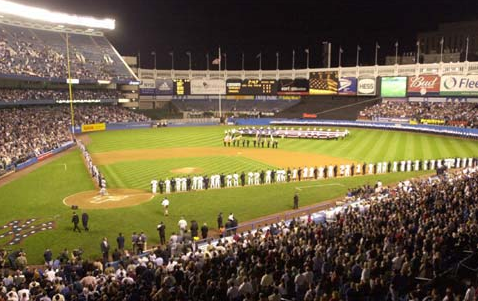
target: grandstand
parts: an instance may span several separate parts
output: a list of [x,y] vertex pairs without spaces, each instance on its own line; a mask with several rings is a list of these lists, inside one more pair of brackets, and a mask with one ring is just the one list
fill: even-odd
[[[56,300],[249,301],[342,301],[475,300],[478,270],[478,161],[471,137],[478,137],[478,84],[471,88],[451,87],[463,80],[478,82],[477,62],[293,70],[223,71],[140,70],[135,74],[99,29],[56,25],[9,16],[0,18],[0,179],[6,179],[14,173],[75,146],[78,138],[80,150],[34,174],[42,180],[24,183],[26,189],[37,189],[31,208],[26,208],[20,192],[2,196],[10,202],[2,205],[8,213],[16,210],[18,216],[2,216],[3,229],[0,235],[0,301]],[[272,190],[281,194],[292,193],[311,198],[339,187],[348,194],[325,205],[289,212],[279,221],[278,215],[265,219],[262,210],[279,199],[240,210],[263,214],[259,222],[239,224],[233,213],[210,226],[213,233],[200,234],[197,219],[209,220],[218,210],[214,207],[228,194],[239,207],[245,199],[253,201]],[[134,203],[131,208],[97,207],[96,219],[90,233],[83,219],[84,236],[72,236],[71,209],[86,212],[78,203],[68,204],[66,199],[86,192],[93,196],[87,205],[118,204],[133,196],[146,196],[144,203]],[[301,166],[291,182],[291,169],[283,167],[281,183],[258,183],[239,186],[238,176],[244,164],[259,176],[259,169],[275,172],[296,157],[315,169],[301,182]],[[196,167],[174,166],[176,162],[192,162],[205,168],[218,168],[223,164],[235,169],[237,187],[224,187],[224,183],[207,191],[209,178],[197,180],[201,188],[185,189],[189,177],[207,173]],[[376,164],[346,155],[338,159],[333,152],[358,142],[347,128],[339,140],[341,122],[349,126],[375,128],[359,150],[376,154]],[[183,179],[180,192],[161,192],[161,198],[172,198],[171,213],[162,214],[158,195],[135,185],[144,174],[158,184],[162,178]],[[390,128],[438,134],[418,137],[429,149],[442,144],[448,148],[435,159],[408,147],[412,136],[400,136],[398,143],[385,134]],[[212,125],[220,121],[238,124],[237,136],[242,137],[245,127],[253,129],[241,144],[228,145],[223,136],[236,135],[236,129],[220,125],[203,134],[200,128],[185,128],[181,133],[170,128],[150,129],[158,125]],[[35,249],[42,260],[29,266],[22,243],[37,230],[43,245],[61,243],[64,251]],[[320,140],[310,134],[308,139],[273,136],[271,129],[283,127],[283,131],[335,133],[336,139]],[[200,216],[189,216],[196,226],[183,229],[176,219],[183,215],[184,206]],[[145,223],[151,227],[125,238],[121,232],[114,243],[110,235]],[[69,251],[70,244],[100,247],[103,259],[97,259],[77,246]],[[149,220],[168,222],[168,239],[164,242],[160,228]],[[383,186],[381,178],[402,173],[399,180]],[[264,137],[286,146],[278,150],[260,141]],[[317,179],[317,160],[336,160],[318,164],[328,174]],[[60,207],[46,209],[48,193],[57,193],[51,202]],[[103,173],[108,173],[114,185],[108,194]],[[346,165],[349,171],[360,170],[354,178],[339,173]],[[412,84],[422,75],[427,77],[425,87]],[[130,101],[128,94],[140,93],[139,102]],[[445,135],[457,135],[464,138],[439,141]],[[213,170],[218,181],[230,175]],[[390,143],[404,144],[388,153]],[[67,52],[70,56],[71,76],[68,72]],[[148,240],[143,231],[156,234]],[[118,174],[128,169],[128,178]],[[55,184],[42,191],[46,182]],[[217,151],[211,162],[206,158]],[[407,179],[413,171],[417,178]],[[272,161],[261,160],[275,155]],[[319,153],[324,146],[328,153]],[[194,132],[189,136],[176,134]]]

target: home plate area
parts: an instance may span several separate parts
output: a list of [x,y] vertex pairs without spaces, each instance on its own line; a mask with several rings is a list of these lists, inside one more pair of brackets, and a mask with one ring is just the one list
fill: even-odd
[[99,190],[82,192],[66,197],[62,202],[67,206],[78,206],[79,209],[105,209],[129,207],[141,204],[149,201],[153,198],[153,194],[145,192],[141,190],[127,189],[108,189],[106,195],[100,195]]

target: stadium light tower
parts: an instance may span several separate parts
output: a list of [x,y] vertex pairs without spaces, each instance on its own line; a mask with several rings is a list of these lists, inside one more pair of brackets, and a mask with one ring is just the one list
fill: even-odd
[[0,0],[0,14],[6,14],[28,19],[33,20],[57,24],[62,24],[85,27],[89,28],[106,29],[112,30],[115,29],[115,20],[109,18],[103,19],[99,19],[87,16],[80,16],[57,12],[53,12],[46,9],[16,3],[4,0]]

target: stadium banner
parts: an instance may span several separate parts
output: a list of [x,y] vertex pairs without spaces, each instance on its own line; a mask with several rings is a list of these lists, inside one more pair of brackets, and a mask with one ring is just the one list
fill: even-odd
[[372,96],[376,95],[376,78],[372,77],[364,77],[362,78],[358,78],[357,83],[357,95],[367,95]]
[[438,96],[440,91],[440,77],[436,75],[420,75],[418,76],[408,77],[407,91],[407,95],[412,96]]
[[205,78],[201,79],[192,79],[190,84],[191,88],[191,94],[196,95],[211,95],[226,94],[226,84],[225,80],[221,79],[210,79]]
[[96,124],[85,124],[81,125],[81,131],[82,133],[89,132],[98,131],[102,131],[106,130],[106,124],[104,123],[98,123]]
[[191,84],[189,79],[176,79],[174,80],[173,81],[173,86],[174,94],[172,95],[190,95],[191,93]]
[[154,79],[143,79],[139,87],[140,93],[142,95],[154,95],[156,90],[155,81]]
[[321,71],[319,72],[311,72],[309,75],[309,95],[333,95],[337,94],[338,90],[338,71]]
[[317,118],[317,114],[303,113],[302,118],[315,118],[313,119]]
[[420,119],[420,123],[422,124],[437,125],[443,125],[445,124],[445,120],[439,119]]
[[157,79],[155,83],[155,94],[158,95],[173,95],[174,87],[173,81],[169,79]]
[[382,77],[381,80],[381,96],[384,97],[405,97],[406,95],[407,83],[407,77]]
[[133,129],[150,128],[152,127],[152,123],[150,122],[126,122],[122,123],[110,123],[106,124],[106,130],[116,130]]
[[255,98],[255,96],[253,95],[227,95],[226,94],[225,99],[230,100],[254,100]]
[[382,122],[397,123],[409,123],[410,121],[410,119],[406,118],[391,118],[383,117],[379,117],[372,121]]
[[309,93],[309,81],[306,79],[281,79],[278,81],[277,94],[280,95],[308,95]]
[[155,70],[143,69],[139,69],[139,77],[141,80],[148,79],[154,79],[155,75]]
[[454,75],[450,76],[443,76],[440,85],[440,96],[474,96],[478,95],[478,75],[466,75],[468,76],[460,75]]
[[277,81],[272,79],[265,79],[261,80],[257,79],[247,79],[243,80],[237,79],[231,79],[226,81],[226,94],[231,95],[273,95],[277,94]]
[[339,85],[338,94],[341,95],[356,95],[357,93],[357,78],[353,77],[341,77],[339,80]]
[[38,159],[35,157],[16,165],[16,171],[18,171],[34,164],[38,162]]

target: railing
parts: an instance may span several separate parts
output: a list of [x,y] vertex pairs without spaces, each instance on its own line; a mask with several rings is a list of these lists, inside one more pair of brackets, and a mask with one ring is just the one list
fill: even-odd
[[162,70],[138,69],[140,79],[175,78],[191,79],[196,78],[221,78],[230,79],[235,78],[246,79],[282,79],[309,78],[310,72],[325,71],[337,71],[340,77],[368,77],[391,76],[410,76],[424,74],[435,74],[440,76],[448,74],[464,75],[469,74],[478,74],[478,62],[461,62],[457,63],[441,63],[423,64],[393,65],[353,67],[346,67],[315,69],[272,70],[224,70],[220,71],[216,70]]

